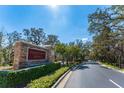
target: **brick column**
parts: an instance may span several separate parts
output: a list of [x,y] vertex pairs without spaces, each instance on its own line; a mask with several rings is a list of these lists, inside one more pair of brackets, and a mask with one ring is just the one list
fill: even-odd
[[13,68],[15,69],[19,69],[19,65],[21,53],[21,46],[22,46],[20,42],[16,42],[14,46],[14,59]]

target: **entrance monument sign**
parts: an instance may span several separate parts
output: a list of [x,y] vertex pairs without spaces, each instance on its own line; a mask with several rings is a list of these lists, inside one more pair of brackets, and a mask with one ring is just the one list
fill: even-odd
[[14,69],[18,69],[27,67],[39,65],[50,62],[54,60],[54,52],[52,47],[50,46],[41,47],[33,44],[31,44],[27,42],[17,41],[14,46],[14,63],[13,65]]

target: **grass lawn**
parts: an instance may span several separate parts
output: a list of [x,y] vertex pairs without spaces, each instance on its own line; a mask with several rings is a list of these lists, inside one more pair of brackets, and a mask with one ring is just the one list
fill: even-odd
[[59,78],[61,76],[70,68],[68,67],[61,67],[61,68],[50,74],[46,76],[44,76],[38,79],[36,79],[32,81],[30,81],[32,82],[27,85],[28,88],[50,88]]
[[102,64],[108,67],[116,69],[122,71],[124,71],[124,68],[121,68],[121,69],[118,67],[111,64],[105,63],[103,62],[99,62]]

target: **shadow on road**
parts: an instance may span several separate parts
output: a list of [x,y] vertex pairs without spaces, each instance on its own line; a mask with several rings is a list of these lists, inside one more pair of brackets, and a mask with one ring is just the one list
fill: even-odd
[[94,62],[87,62],[82,64],[89,64],[96,65],[100,65],[98,63]]
[[80,65],[82,66],[78,66],[77,69],[77,70],[82,69],[82,70],[87,69],[89,69],[89,67],[87,66]]
[[102,66],[99,67],[106,69],[110,69],[109,68]]
[[71,71],[80,70],[89,69],[89,67],[87,66],[80,65],[75,68],[71,69]]
[[75,68],[72,68],[71,71],[80,70],[90,69],[90,65],[99,65],[99,63],[93,62],[84,62],[82,63]]

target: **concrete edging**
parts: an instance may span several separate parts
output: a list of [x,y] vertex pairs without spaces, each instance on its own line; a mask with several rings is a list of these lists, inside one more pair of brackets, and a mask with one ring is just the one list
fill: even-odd
[[64,78],[71,70],[69,69],[70,70],[66,71],[67,72],[63,74],[56,82],[51,88],[56,88],[58,85]]
[[72,67],[61,76],[51,88],[56,88],[61,82],[68,74],[71,70],[72,69],[76,68],[78,65]]

